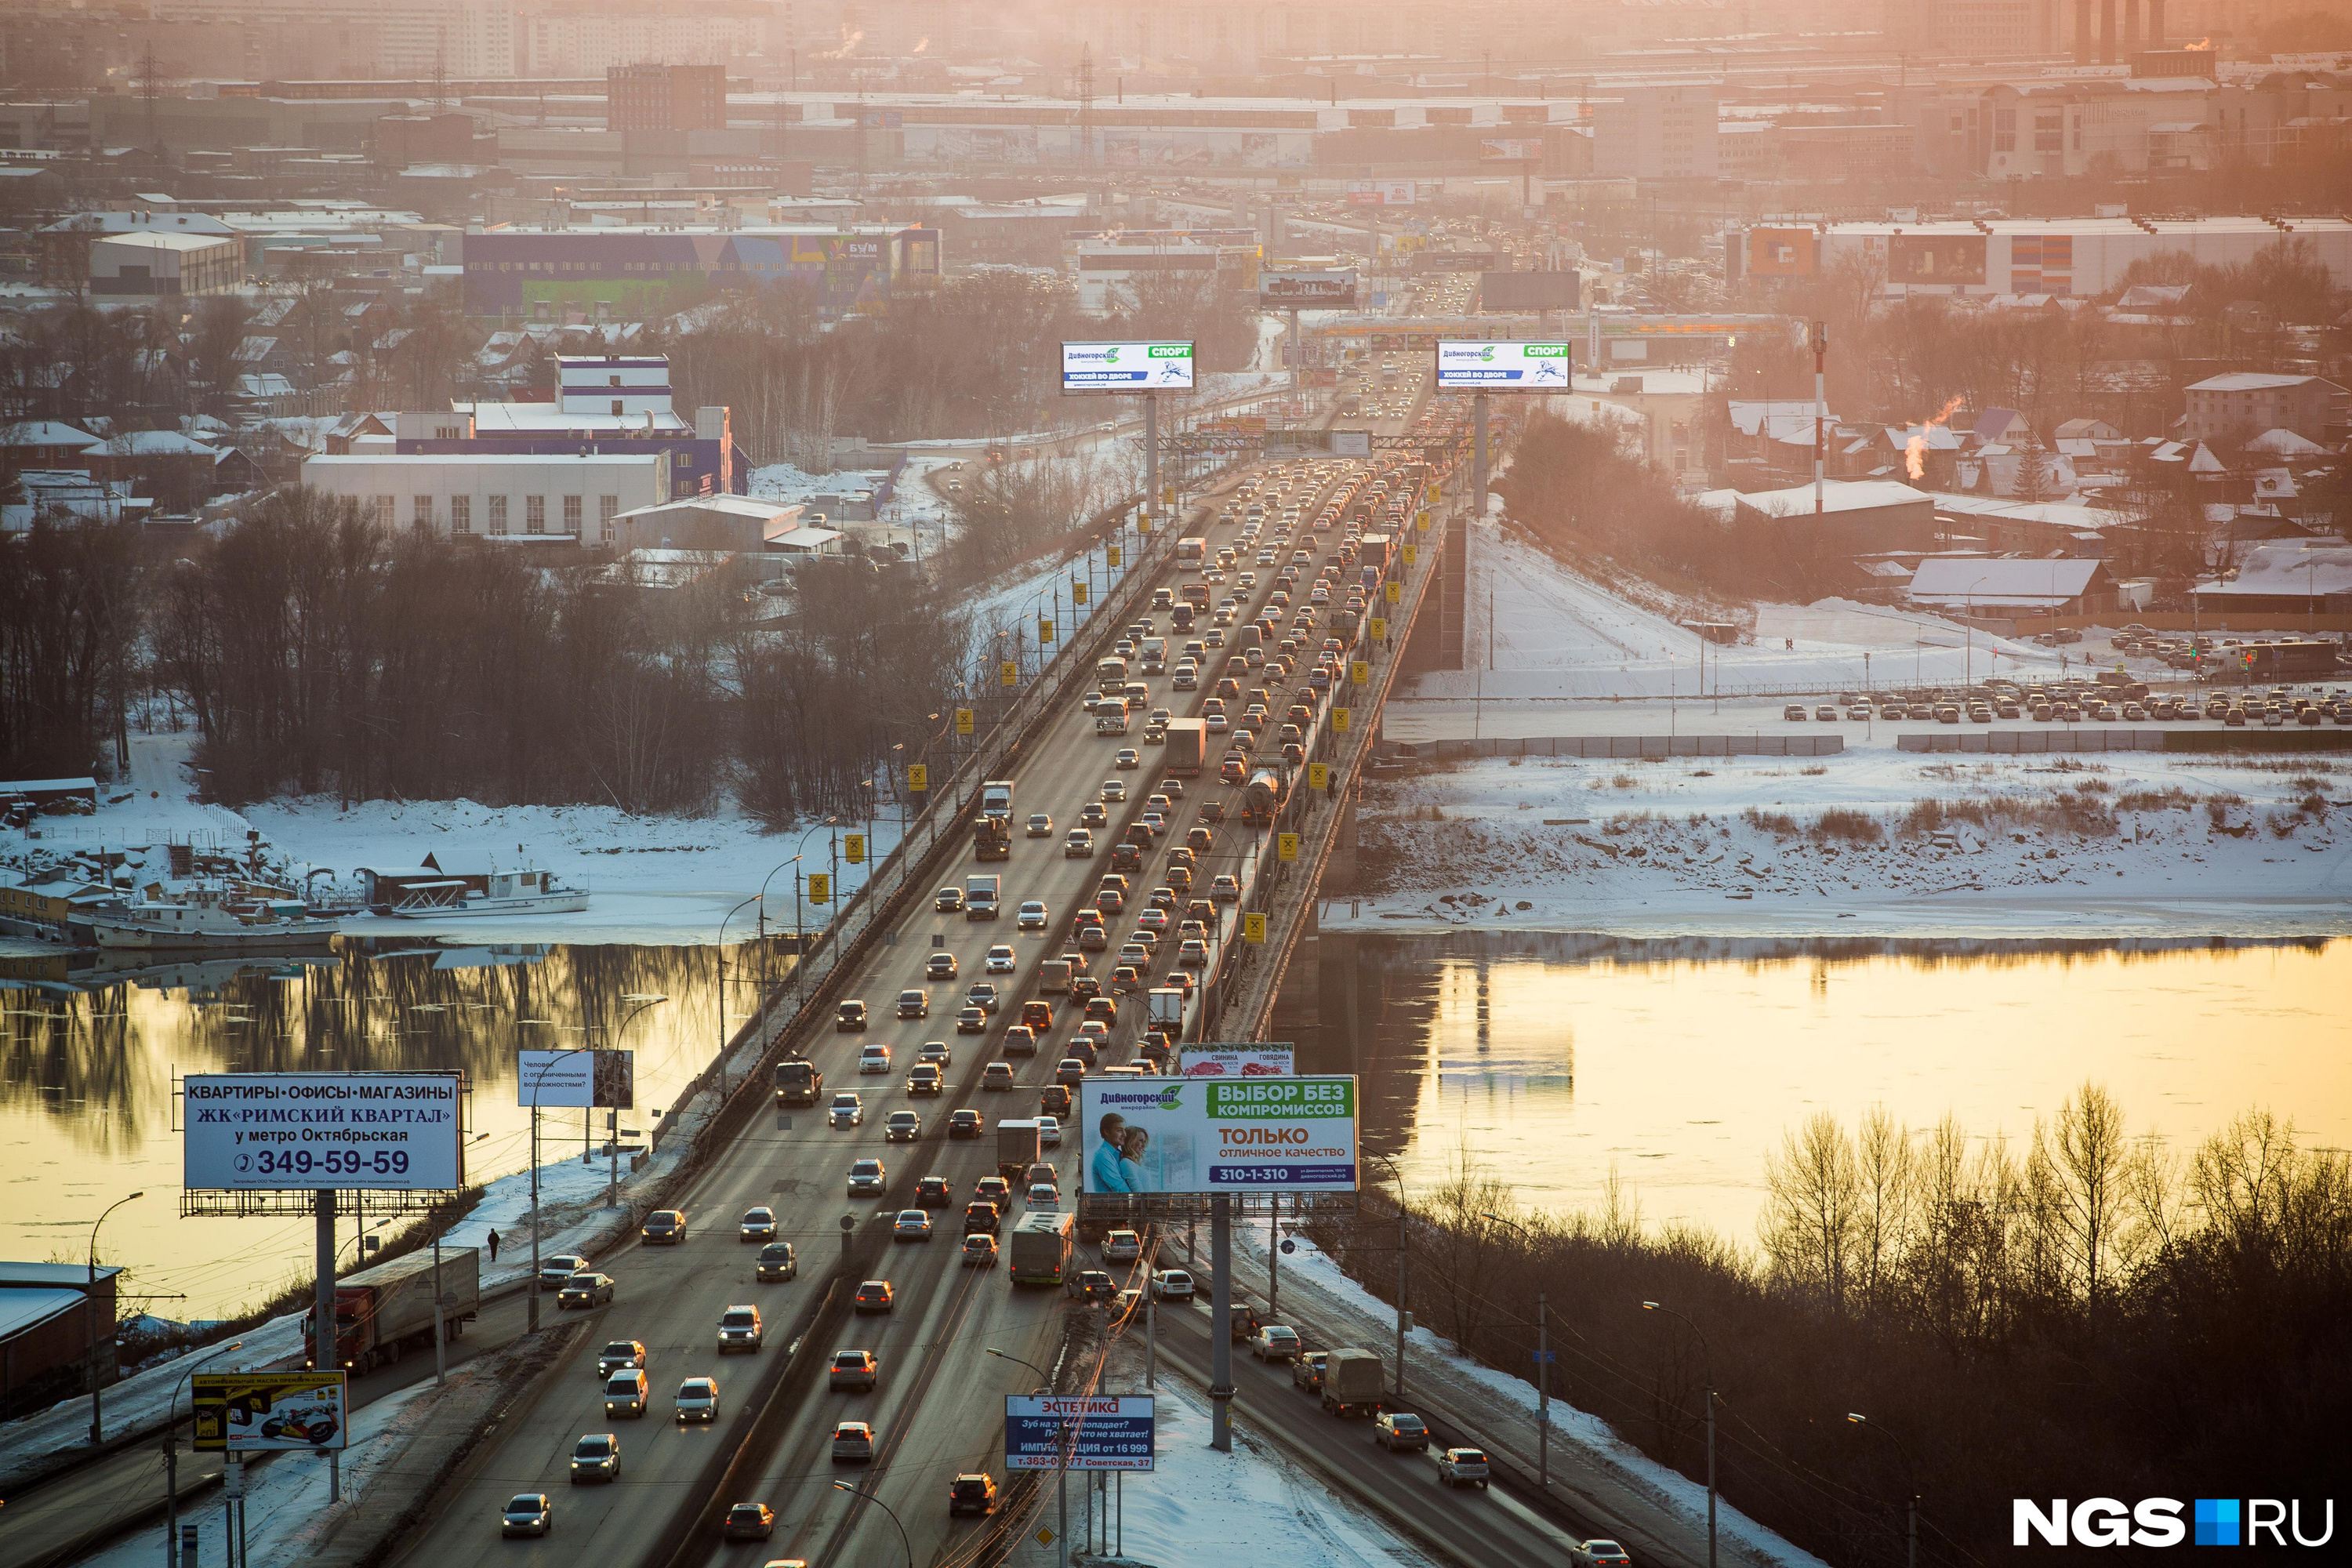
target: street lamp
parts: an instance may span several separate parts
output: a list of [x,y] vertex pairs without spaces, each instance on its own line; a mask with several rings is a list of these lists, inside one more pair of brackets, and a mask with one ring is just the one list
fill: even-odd
[[[1057,1437],[1058,1532],[1058,1568],[1069,1568],[1067,1517],[1067,1477],[1074,1436],[1070,1424],[1066,1417],[1061,1423]],[[1051,1394],[1052,1376],[1033,1363],[993,1348],[983,1347],[986,1355],[1019,1363],[1044,1380],[1040,1386],[1040,1393]]]
[[[1538,1345],[1535,1355],[1537,1366],[1539,1399],[1538,1448],[1539,1458],[1539,1486],[1548,1487],[1549,1396],[1548,1388],[1548,1371],[1551,1357],[1548,1345],[1548,1321],[1545,1292],[1539,1288],[1538,1293]],[[1533,1257],[1535,1249],[1534,1237],[1525,1226],[1491,1213],[1482,1213],[1480,1217],[1513,1230],[1518,1234]]]
[[1916,1467],[1906,1446],[1886,1426],[1871,1421],[1865,1415],[1849,1412],[1847,1418],[1849,1422],[1874,1431],[1895,1444],[1906,1465],[1909,1479],[1907,1502],[1906,1568],[1916,1568],[1917,1513],[1920,1498],[1916,1481]]
[[[531,1219],[530,1224],[530,1272],[527,1287],[527,1317],[529,1331],[536,1331],[539,1326],[539,1304],[541,1289],[540,1233],[541,1229],[539,1137],[540,1113],[539,1099],[548,1072],[561,1057],[593,1053],[590,1047],[562,1047],[551,1051],[532,1075],[530,1096],[530,1149]],[[522,1020],[525,1024],[540,1020]]]
[[175,1384],[167,1409],[163,1429],[166,1482],[166,1560],[171,1568],[176,1568],[179,1562],[176,1476],[176,1407],[181,1389],[186,1386],[199,1365],[243,1348],[244,1342],[240,1339],[195,1358]]
[[722,1108],[728,1096],[727,1079],[728,1016],[726,1012],[726,969],[724,954],[724,931],[729,921],[744,907],[761,902],[761,895],[755,895],[741,901],[722,917],[716,942],[716,958],[719,991],[718,1015],[719,1103]]
[[913,1568],[913,1559],[910,1542],[898,1515],[874,1493],[863,1490],[840,1480],[831,1482],[835,1489],[865,1500],[882,1509],[892,1520],[901,1535],[908,1568]]
[[[636,1004],[607,1037],[616,1047],[630,1023],[652,1006],[665,1003],[669,999],[666,994],[647,994],[629,993],[621,997],[622,1002]],[[607,1108],[608,1157],[608,1190],[607,1207],[617,1208],[617,1180],[618,1105]],[[590,1107],[586,1114],[593,1117],[593,1068],[592,1062]]]
[[101,1379],[98,1363],[97,1309],[96,1300],[97,1237],[100,1226],[118,1208],[144,1196],[142,1189],[107,1207],[93,1224],[89,1239],[87,1289],[85,1294],[85,1309],[88,1331],[88,1351],[87,1363],[91,1398],[90,1441],[94,1447],[101,1442]]
[[1640,1302],[1642,1310],[1664,1312],[1681,1321],[1698,1339],[1702,1348],[1706,1401],[1708,1506],[1708,1568],[1717,1568],[1717,1496],[1715,1458],[1715,1388],[1711,1372],[1711,1353],[1704,1334],[1687,1316],[1654,1301]]
[[1364,1150],[1364,1159],[1378,1161],[1387,1167],[1397,1186],[1398,1265],[1395,1307],[1396,1314],[1396,1364],[1393,1396],[1401,1405],[1405,1396],[1405,1339],[1411,1315],[1406,1308],[1407,1288],[1407,1242],[1409,1236],[1409,1217],[1402,1173],[1391,1157]]

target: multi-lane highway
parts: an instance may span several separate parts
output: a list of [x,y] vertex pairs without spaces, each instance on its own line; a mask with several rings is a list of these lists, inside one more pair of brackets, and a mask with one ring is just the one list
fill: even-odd
[[[981,1076],[1005,1026],[1035,993],[1038,961],[1064,950],[1071,915],[1092,898],[1115,840],[1160,780],[1160,750],[1130,736],[1097,738],[1091,720],[1074,710],[1055,719],[1015,769],[1011,858],[975,868],[966,847],[943,882],[980,868],[1003,875],[1003,916],[977,922],[922,901],[901,916],[842,994],[869,1004],[870,1026],[803,1043],[831,1094],[855,1088],[866,1099],[863,1126],[827,1128],[822,1104],[758,1120],[709,1163],[679,1201],[689,1215],[688,1237],[677,1247],[624,1246],[595,1262],[620,1282],[616,1301],[597,1310],[540,1396],[512,1418],[403,1558],[409,1564],[754,1563],[801,1557],[819,1565],[898,1561],[901,1544],[890,1517],[830,1485],[837,1477],[875,1493],[903,1521],[918,1563],[950,1558],[987,1526],[947,1516],[948,1483],[958,1471],[1002,1471],[1002,1398],[1037,1382],[1018,1362],[1052,1368],[1061,1347],[1062,1293],[1011,1289],[1003,1270],[962,1267],[957,1237],[962,1204],[995,1165],[994,1140],[949,1141],[950,1112],[969,1105],[988,1119],[1034,1115],[1077,1017],[1063,1005],[1034,1058],[1013,1058],[1015,1089],[983,1089]],[[813,1311],[845,1245],[860,1249],[860,1271],[892,1282],[896,1308],[885,1316],[824,1311],[795,1361],[770,1421],[717,1502],[764,1501],[778,1516],[772,1540],[723,1545],[707,1518],[681,1519],[680,1503],[730,1462],[754,1430],[750,1398]],[[640,1421],[604,1417],[594,1354],[614,1338],[647,1345],[654,1408]],[[752,1276],[758,1247],[738,1241],[738,1220],[751,1206],[771,1205],[803,1255],[796,1282],[761,1284]],[[945,1176],[956,1195],[929,1242],[887,1241],[887,1217],[910,1204],[918,1178]],[[568,1458],[581,1435],[611,1430],[620,1437],[621,1475],[610,1485],[568,1487]],[[551,1493],[554,1526],[546,1540],[501,1541],[498,1514],[511,1494]],[[1112,779],[1126,786],[1091,858],[1066,858],[1062,837]],[[721,1357],[716,1347],[719,1314],[738,1302],[760,1308],[769,1333],[759,1353]],[[837,1347],[876,1352],[881,1373],[873,1393],[828,1392],[823,1365]],[[685,1427],[669,1418],[676,1388],[688,1376],[715,1376],[721,1390],[718,1421]],[[921,1044],[937,1039],[955,1049],[941,1097],[910,1100],[903,1084]],[[953,1020],[970,982],[993,978],[1005,998],[984,1036],[956,1036]],[[1184,837],[1203,797],[1219,795],[1214,748],[1146,865]],[[877,1449],[872,1464],[834,1464],[829,1447],[836,1422],[871,1422]],[[1151,705],[1195,714],[1211,686],[1211,662],[1196,692],[1174,692],[1168,676],[1145,677]],[[882,1200],[846,1196],[847,1168],[859,1157],[884,1161],[889,1184]],[[1223,824],[1201,871],[1201,884],[1246,852],[1246,836]],[[1139,997],[1125,998],[1105,1066],[1126,1058],[1139,1033]],[[886,1115],[911,1108],[925,1121],[919,1142],[885,1143]],[[1111,920],[1111,950],[1095,956],[1100,976],[1144,906],[1139,897]],[[1240,523],[1214,523],[1213,503],[1185,530],[1238,548]],[[887,1042],[897,1058],[887,1074],[858,1074],[860,1047]],[[1026,900],[1044,900],[1052,916],[1045,931],[1016,931],[1013,911]],[[900,1021],[895,1002],[906,989],[929,991],[929,1016]],[[984,975],[987,949],[1003,942],[1017,954],[1013,975]],[[1052,1154],[1075,1205],[1075,1137]],[[926,963],[940,952],[958,961],[954,981],[926,980]],[[1275,588],[1275,572],[1259,567],[1246,600],[1255,610]],[[1030,838],[1023,827],[1037,811],[1052,816],[1052,834]],[[1161,943],[1155,974],[1174,968],[1172,939]],[[1120,771],[1113,756],[1132,745],[1143,765]],[[1311,539],[1318,561],[1337,533]]]

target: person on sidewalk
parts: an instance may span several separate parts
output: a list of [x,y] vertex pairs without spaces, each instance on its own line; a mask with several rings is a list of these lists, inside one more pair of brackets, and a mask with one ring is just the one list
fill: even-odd
[[487,1243],[490,1260],[494,1265],[497,1259],[499,1243],[499,1234],[493,1228],[488,1233]]

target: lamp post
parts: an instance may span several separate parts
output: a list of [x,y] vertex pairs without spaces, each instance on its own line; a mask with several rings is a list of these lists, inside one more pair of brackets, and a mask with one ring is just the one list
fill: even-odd
[[94,1447],[101,1442],[101,1379],[98,1361],[97,1310],[96,1299],[97,1238],[100,1226],[118,1208],[144,1196],[143,1189],[127,1195],[105,1209],[92,1226],[89,1249],[88,1283],[84,1301],[88,1330],[88,1348],[87,1362],[91,1399],[90,1442]]
[[[1548,1344],[1548,1317],[1545,1293],[1539,1287],[1537,1297],[1537,1319],[1538,1344],[1535,1356],[1537,1365],[1539,1400],[1538,1430],[1539,1487],[1548,1487],[1549,1405],[1548,1373],[1550,1358]],[[1482,1213],[1482,1218],[1510,1228],[1518,1234],[1533,1257],[1535,1247],[1532,1234],[1522,1225],[1490,1213]]]
[[1906,1502],[1907,1525],[1906,1531],[1906,1568],[1916,1568],[1917,1515],[1920,1496],[1916,1481],[1917,1470],[1908,1448],[1885,1426],[1872,1421],[1861,1413],[1849,1413],[1847,1418],[1850,1423],[1864,1426],[1885,1437],[1895,1446],[1904,1461],[1909,1479]]
[[1717,1495],[1715,1459],[1715,1388],[1711,1372],[1711,1353],[1704,1334],[1687,1316],[1654,1301],[1640,1302],[1642,1310],[1664,1312],[1681,1321],[1699,1340],[1702,1349],[1706,1402],[1707,1487],[1708,1490],[1708,1568],[1717,1568]]
[[761,902],[762,895],[754,895],[739,903],[723,917],[719,929],[716,945],[716,957],[719,991],[718,1014],[719,1102],[722,1107],[728,1096],[727,1068],[728,1032],[726,1026],[729,1016],[726,1011],[726,968],[724,953],[724,931],[727,924],[742,908]]
[[831,1482],[835,1489],[867,1500],[883,1510],[891,1519],[901,1535],[908,1568],[913,1568],[913,1559],[910,1542],[898,1515],[874,1493],[858,1489],[840,1480]]
[[[1057,1444],[1058,1526],[1058,1568],[1068,1568],[1069,1561],[1067,1521],[1067,1484],[1068,1466],[1074,1436],[1066,1419],[1061,1425]],[[1018,1363],[1041,1377],[1040,1392],[1051,1394],[1052,1378],[1044,1370],[1026,1361],[992,1348],[983,1347],[987,1355]]]
[[1406,1307],[1407,1283],[1407,1239],[1409,1236],[1409,1218],[1402,1173],[1392,1158],[1366,1151],[1363,1157],[1385,1164],[1397,1186],[1397,1222],[1399,1230],[1396,1301],[1394,1397],[1401,1405],[1405,1397],[1405,1342],[1410,1316]]
[[541,1228],[539,1135],[540,1110],[539,1100],[547,1072],[562,1056],[593,1053],[584,1047],[553,1050],[533,1075],[530,1093],[530,1272],[527,1286],[527,1331],[536,1332],[539,1327],[540,1274],[540,1232]]
[[181,1389],[186,1386],[198,1366],[211,1360],[241,1349],[244,1342],[240,1339],[195,1358],[175,1384],[166,1413],[163,1434],[166,1481],[166,1550],[167,1568],[178,1568],[179,1552],[176,1499],[176,1407]]
[[[618,1106],[607,1107],[608,1158],[608,1208],[617,1208],[617,1181]],[[629,1025],[637,1016],[654,1005],[667,1002],[667,994],[624,994],[622,1001],[637,1004],[608,1037],[617,1046]],[[593,1115],[593,1063],[591,1064],[592,1103],[588,1114]]]

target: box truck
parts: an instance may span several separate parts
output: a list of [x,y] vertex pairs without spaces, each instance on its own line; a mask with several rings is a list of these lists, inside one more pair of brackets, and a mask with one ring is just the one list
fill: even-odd
[[1041,1159],[1040,1128],[1035,1119],[1006,1119],[999,1121],[997,1129],[998,1152],[996,1165],[998,1173],[1009,1182],[1018,1183],[1024,1177],[1028,1168]]
[[[433,1344],[435,1256],[428,1248],[353,1273],[335,1287],[336,1356],[341,1366],[362,1375],[381,1363],[396,1362],[408,1348],[430,1349]],[[479,1303],[479,1254],[476,1249],[444,1247],[438,1257],[444,1321],[448,1338],[457,1338],[463,1324],[477,1318]],[[315,1309],[305,1316],[306,1367],[315,1368]]]

